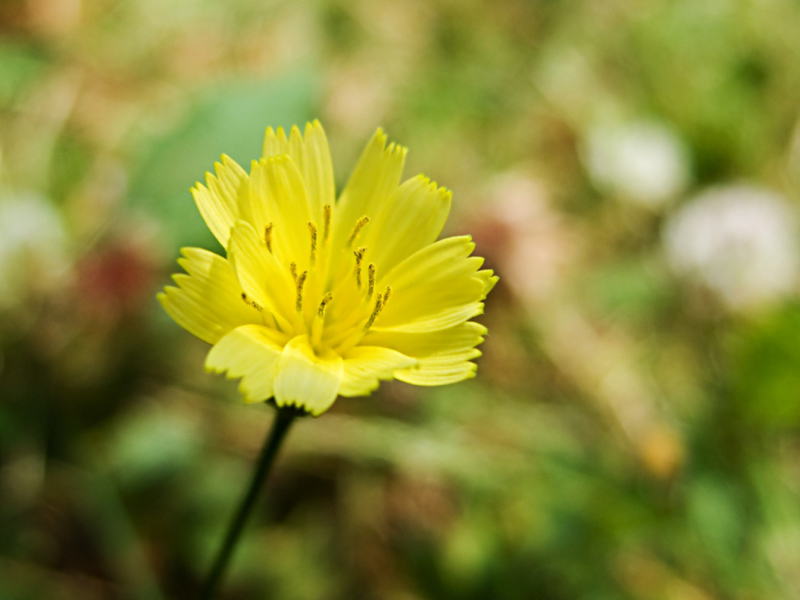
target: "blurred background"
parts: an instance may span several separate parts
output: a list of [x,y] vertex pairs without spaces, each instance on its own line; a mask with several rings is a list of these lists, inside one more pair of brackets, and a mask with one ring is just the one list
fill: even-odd
[[501,279],[480,320],[490,328],[476,380],[433,390],[392,382],[367,399],[340,399],[328,414],[296,424],[235,559],[223,596],[229,599],[774,600],[800,598],[800,127],[800,4],[793,0],[354,0],[174,0],[1,0],[0,5],[0,599],[193,599],[244,488],[273,413],[268,405],[243,406],[234,382],[203,373],[206,345],[169,320],[155,300],[184,244],[221,251],[196,211],[189,189],[224,151],[244,165],[259,155],[264,128],[320,118],[327,130],[340,189],[368,137],[380,125],[409,150],[406,176],[422,172],[455,192],[447,234],[470,233]]

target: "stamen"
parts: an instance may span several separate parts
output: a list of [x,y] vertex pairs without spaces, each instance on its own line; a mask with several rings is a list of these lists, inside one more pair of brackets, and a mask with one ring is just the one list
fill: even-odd
[[315,257],[317,241],[317,229],[316,225],[312,222],[308,222],[308,226],[311,240],[310,263],[313,267],[315,261]]
[[374,288],[376,276],[376,266],[374,263],[370,263],[368,267],[368,285],[367,300],[369,300],[374,292]]
[[381,294],[377,294],[376,303],[372,313],[368,320],[365,324],[364,328],[364,332],[368,331],[374,322],[380,312],[382,308],[382,298]]
[[358,288],[360,289],[362,284],[361,275],[361,265],[363,258],[363,256],[366,251],[366,247],[361,247],[354,251],[356,262],[355,268],[356,280]]
[[254,301],[250,299],[249,298],[246,293],[242,292],[241,296],[243,301],[254,308],[259,311],[263,311],[263,308],[258,304]]
[[265,231],[264,238],[266,246],[269,252],[272,253],[272,239],[273,223],[271,222],[265,226]]
[[291,262],[290,265],[290,271],[296,286],[297,284],[297,267],[296,262]]
[[299,314],[302,310],[302,297],[303,287],[306,280],[307,275],[308,271],[304,271],[297,277],[296,282],[297,295],[296,298],[296,310]]
[[383,303],[383,307],[385,307],[389,300],[392,294],[392,288],[388,285],[384,294]]
[[366,216],[362,216],[355,224],[348,239],[347,245],[350,247],[360,232],[362,228],[370,222],[370,218]]
[[331,221],[332,211],[331,205],[325,204],[323,207],[323,220],[324,224],[323,235],[323,243],[325,243],[329,237]]
[[328,303],[332,300],[333,296],[331,292],[328,292],[322,299],[319,306],[318,311],[318,315],[320,318],[324,318],[325,310]]
[[366,333],[371,327],[385,306],[391,294],[391,288],[387,286],[385,295],[378,294],[373,311],[363,329]]

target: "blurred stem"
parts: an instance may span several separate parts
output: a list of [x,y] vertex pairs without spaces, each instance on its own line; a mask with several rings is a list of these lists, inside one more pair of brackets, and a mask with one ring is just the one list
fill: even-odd
[[229,528],[224,541],[202,590],[201,595],[201,600],[212,600],[215,596],[224,574],[240,536],[261,489],[270,472],[273,462],[290,427],[296,417],[302,413],[291,406],[278,409],[256,467],[248,490]]

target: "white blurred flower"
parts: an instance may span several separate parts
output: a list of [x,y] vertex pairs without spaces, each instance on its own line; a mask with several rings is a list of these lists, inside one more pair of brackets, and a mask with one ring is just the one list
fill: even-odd
[[786,296],[796,291],[800,277],[800,246],[798,242],[798,215],[796,209],[782,197],[766,189],[745,185],[733,185],[710,189],[678,210],[666,225],[665,242],[669,261],[676,272],[698,279],[718,294],[725,304],[735,310],[747,310]]
[[11,197],[0,197],[0,307],[6,307],[20,302],[31,288],[49,288],[63,273],[69,262],[65,251],[67,234],[60,214],[50,202],[39,196],[30,194]]
[[584,157],[590,177],[599,189],[633,203],[653,208],[661,207],[686,188],[690,178],[688,152],[680,139],[670,128],[646,120],[618,125],[607,125],[596,127],[589,132],[584,147]]

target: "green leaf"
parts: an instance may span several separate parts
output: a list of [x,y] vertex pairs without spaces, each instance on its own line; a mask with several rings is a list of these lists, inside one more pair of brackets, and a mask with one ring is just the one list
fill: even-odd
[[265,127],[300,125],[313,118],[314,79],[311,71],[303,70],[282,78],[268,81],[228,81],[201,94],[185,120],[169,134],[153,143],[134,172],[129,193],[129,206],[155,218],[161,223],[167,243],[176,249],[183,246],[196,246],[221,250],[199,214],[188,189],[197,181],[204,181],[206,171],[213,171],[213,164],[223,153],[232,157],[248,171],[251,160],[260,158]]
[[742,326],[731,338],[730,349],[732,358],[731,371],[733,394],[740,410],[748,422],[753,422],[769,427],[795,427],[800,424],[800,338],[800,305],[787,307],[773,314]]

